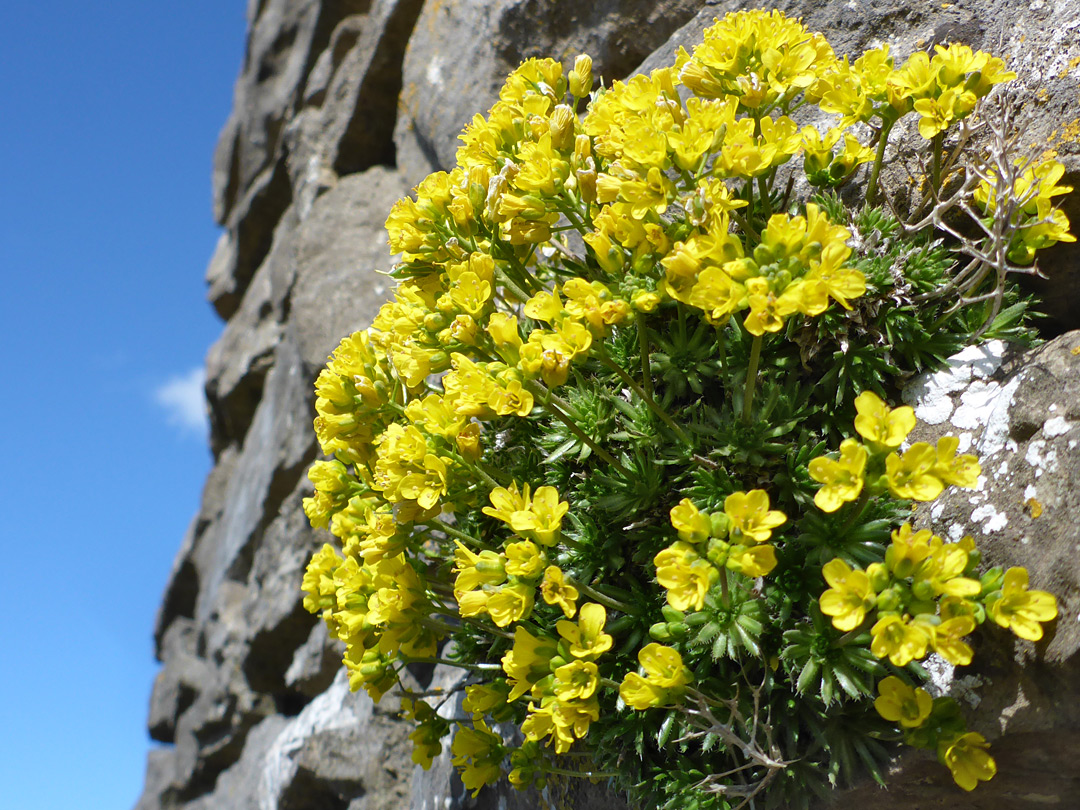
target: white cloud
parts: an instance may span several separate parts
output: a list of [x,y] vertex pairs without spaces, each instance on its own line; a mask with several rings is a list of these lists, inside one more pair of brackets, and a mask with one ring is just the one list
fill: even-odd
[[185,432],[191,432],[205,437],[208,430],[207,408],[204,391],[205,374],[203,368],[198,367],[183,375],[173,376],[154,391],[154,400],[165,410],[168,423]]

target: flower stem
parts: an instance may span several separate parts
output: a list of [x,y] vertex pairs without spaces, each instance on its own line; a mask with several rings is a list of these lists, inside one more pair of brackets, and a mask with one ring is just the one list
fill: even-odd
[[941,191],[941,169],[944,132],[939,132],[933,139],[932,183],[934,191],[935,197],[939,196]]
[[891,121],[890,123],[883,123],[879,138],[878,146],[867,187],[865,198],[868,205],[873,205],[876,194],[879,174],[883,162],[889,134],[893,125]]
[[625,477],[631,478],[630,472],[611,455],[608,451],[601,447],[578,426],[574,421],[555,405],[550,396],[544,396],[548,389],[534,385],[533,381],[528,381],[525,387],[541,400],[545,408],[560,421],[580,440],[602,459],[617,470]]
[[660,419],[672,429],[684,444],[691,446],[690,441],[682,430],[673,420],[633,378],[603,351],[597,353],[602,362],[618,375],[646,404]]
[[643,313],[639,314],[638,323],[639,351],[641,356],[642,372],[642,386],[647,396],[652,397],[653,389],[651,369],[649,340],[647,327]]
[[763,335],[756,335],[754,339],[748,364],[744,393],[744,399],[742,417],[742,422],[746,425],[750,424],[753,401],[756,385]]
[[606,607],[616,610],[626,614],[636,614],[637,612],[633,607],[610,597],[583,583],[574,580],[573,586],[578,589],[581,593]]
[[586,771],[580,772],[546,765],[541,769],[546,773],[574,777],[595,779],[616,777],[618,774],[614,772],[598,772]]
[[458,530],[442,521],[437,518],[432,518],[425,523],[453,538],[455,538],[472,547],[482,550],[489,550],[488,546],[478,539],[473,537]]

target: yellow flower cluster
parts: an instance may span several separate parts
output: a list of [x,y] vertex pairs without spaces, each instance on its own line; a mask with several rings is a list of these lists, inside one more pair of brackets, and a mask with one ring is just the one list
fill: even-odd
[[937,499],[948,485],[975,488],[981,470],[976,457],[970,454],[957,455],[959,440],[955,437],[942,437],[935,446],[922,442],[914,443],[901,454],[898,450],[916,424],[914,411],[906,405],[891,410],[875,393],[867,391],[855,399],[857,413],[855,429],[865,442],[850,438],[842,441],[837,459],[825,456],[814,458],[809,465],[810,478],[823,485],[815,495],[815,504],[824,512],[835,512],[845,503],[858,500],[863,494],[874,495],[887,491],[895,498],[925,501]]
[[1010,190],[995,173],[980,183],[974,193],[974,199],[986,214],[992,217],[1008,206],[1008,200],[1016,200],[1015,210],[1006,215],[1013,217],[1009,224],[1016,228],[1016,233],[1008,248],[1007,259],[1021,265],[1030,264],[1034,259],[1036,251],[1059,242],[1074,242],[1075,238],[1069,231],[1070,223],[1064,212],[1053,207],[1053,198],[1074,191],[1071,186],[1057,185],[1064,173],[1064,166],[1054,158],[1048,158],[1034,164],[1027,164],[1021,159],[1016,162],[1016,168],[1022,170]]
[[777,564],[774,547],[768,542],[774,529],[786,522],[786,516],[778,510],[770,510],[768,495],[763,489],[732,493],[725,501],[723,512],[703,513],[686,497],[670,510],[670,522],[681,538],[654,557],[658,583],[666,589],[668,603],[678,611],[701,610],[707,593],[720,580],[722,567],[752,578],[768,575]]
[[530,697],[528,716],[521,728],[527,740],[535,742],[549,738],[557,753],[565,753],[574,742],[587,734],[590,723],[599,718],[598,692],[600,677],[596,660],[612,647],[613,637],[604,631],[608,613],[603,605],[589,601],[580,608],[577,623],[562,619],[555,624],[559,640],[542,634],[535,635],[521,625],[516,627],[513,647],[501,660],[511,688],[506,701],[514,701],[528,693]]
[[[966,791],[972,791],[980,781],[989,781],[997,772],[996,762],[988,753],[989,744],[981,734],[953,729],[940,731],[930,739],[937,747],[939,758],[949,769],[957,785]],[[933,700],[923,688],[914,688],[895,676],[887,676],[878,685],[879,695],[874,704],[878,713],[885,719],[898,724],[908,737],[927,725],[935,710],[935,705],[945,703],[948,699]],[[955,727],[958,723],[947,724]]]
[[[676,312],[753,336],[743,401],[743,426],[751,426],[753,390],[763,343],[790,326],[823,315],[834,302],[846,310],[867,293],[867,279],[852,260],[851,233],[811,201],[800,208],[772,187],[779,168],[801,154],[806,178],[815,186],[838,186],[869,161],[873,188],[890,129],[904,114],[918,113],[920,133],[936,142],[996,84],[1011,78],[1000,59],[956,45],[915,55],[897,69],[884,46],[853,61],[838,59],[824,38],[778,12],[743,11],[718,20],[692,54],[680,48],[674,65],[592,92],[592,63],[582,55],[569,71],[552,59],[529,59],[511,74],[487,116],[476,115],[461,136],[457,168],[431,175],[394,206],[386,222],[397,285],[371,326],[342,340],[317,379],[315,433],[325,456],[308,471],[315,491],[303,504],[312,525],[337,537],[313,556],[303,580],[306,609],[322,615],[333,636],[344,643],[351,688],[365,687],[376,700],[397,682],[401,665],[440,662],[440,643],[462,628],[501,639],[491,661],[459,664],[499,675],[465,686],[472,725],[459,725],[452,746],[454,763],[473,792],[499,778],[509,752],[516,786],[539,779],[542,745],[562,755],[600,719],[602,696],[635,710],[681,705],[694,679],[678,648],[632,639],[612,654],[613,638],[632,624],[636,612],[575,565],[576,534],[562,529],[576,497],[566,478],[535,476],[497,468],[519,436],[564,426],[595,459],[629,478],[625,465],[578,425],[573,387],[605,367],[689,446],[686,434],[653,400],[648,322]],[[855,631],[874,618],[872,652],[900,667],[933,649],[957,664],[971,660],[965,637],[987,616],[1025,638],[1038,638],[1056,608],[1050,595],[1027,589],[1026,571],[1014,569],[988,584],[969,577],[976,560],[970,543],[951,544],[907,526],[897,530],[885,561],[863,571],[838,558],[826,565],[821,608],[839,630]],[[669,510],[677,539],[651,557],[670,611],[702,611],[713,587],[727,599],[730,577],[746,593],[779,565],[772,534],[789,521],[764,492],[750,479],[723,489],[723,510],[703,511],[688,497]],[[817,507],[827,512],[885,492],[898,499],[933,500],[949,485],[974,487],[980,466],[952,437],[899,449],[916,423],[910,408],[890,409],[869,391],[856,399],[855,437],[809,465]],[[1051,198],[1062,193],[1060,164],[1050,161],[1026,170],[1012,192],[1023,201],[1011,261],[1070,235]],[[450,724],[426,703],[413,701],[404,710],[414,723],[414,762],[429,767]],[[987,778],[979,741],[969,735],[953,740],[943,758],[965,780]],[[925,698],[888,686],[878,710],[906,727],[925,715]],[[826,132],[797,125],[791,115],[808,102],[837,119]],[[525,744],[511,752],[489,723],[521,718]],[[637,335],[641,384],[615,361]],[[975,198],[992,215],[1002,190],[987,181]],[[635,649],[640,670],[611,681],[631,664]],[[608,623],[608,607],[624,614]]]
[[969,536],[956,543],[947,543],[927,529],[916,531],[907,523],[894,531],[883,563],[873,563],[865,570],[854,568],[838,557],[825,565],[822,572],[829,587],[820,597],[820,608],[838,630],[849,632],[865,626],[873,615],[871,651],[879,658],[888,658],[893,665],[902,667],[925,656],[929,648],[955,665],[969,665],[974,651],[964,639],[989,615],[997,623],[1024,639],[1037,640],[1043,636],[1040,622],[1050,621],[1057,615],[1056,600],[1050,593],[1028,590],[1028,573],[1022,568],[1011,568],[1000,582],[969,577],[980,559]]

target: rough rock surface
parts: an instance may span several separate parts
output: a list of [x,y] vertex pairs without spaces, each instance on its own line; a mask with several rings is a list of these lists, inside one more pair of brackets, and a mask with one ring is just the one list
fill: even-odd
[[[693,46],[710,20],[747,4],[726,0],[597,0],[248,0],[249,35],[232,111],[212,162],[214,215],[225,229],[206,271],[210,299],[227,324],[206,358],[214,460],[200,509],[182,543],[157,618],[155,637],[161,666],[149,709],[149,734],[169,746],[151,751],[139,810],[445,808],[621,807],[620,799],[596,785],[576,794],[552,785],[544,797],[500,787],[471,798],[451,771],[446,752],[426,774],[411,765],[408,729],[395,720],[391,697],[376,707],[363,695],[350,694],[324,627],[302,609],[299,583],[308,555],[326,539],[306,526],[299,503],[310,489],[303,472],[316,453],[312,429],[312,380],[341,336],[370,322],[389,285],[376,271],[389,269],[383,222],[391,204],[430,171],[452,167],[460,125],[489,107],[505,74],[525,57],[550,55],[565,60],[587,51],[606,81],[668,63],[677,45]],[[918,754],[898,757],[889,793],[871,787],[836,795],[833,806],[1020,808],[1080,806],[1075,764],[1080,748],[1080,662],[1080,527],[1080,355],[1080,334],[1072,332],[1032,352],[1008,354],[997,344],[969,351],[909,390],[932,434],[960,431],[985,459],[981,489],[952,497],[919,515],[944,531],[980,533],[989,564],[1028,566],[1034,585],[1059,594],[1062,615],[1039,646],[980,634],[977,663],[955,679],[943,670],[940,685],[964,697],[979,682],[975,724],[994,744],[1001,770],[997,778],[968,797],[934,761]],[[773,4],[824,33],[842,54],[888,42],[897,59],[950,38],[1009,55],[1020,80],[1030,142],[1054,147],[1069,170],[1064,181],[1080,188],[1080,1],[965,0],[953,4],[879,0],[780,0]],[[1044,256],[1044,305],[1059,332],[1080,325],[1080,250],[1062,244]],[[891,160],[887,189],[903,195],[903,155]],[[1074,223],[1080,222],[1080,193],[1064,206]],[[435,684],[453,675],[435,671]]]

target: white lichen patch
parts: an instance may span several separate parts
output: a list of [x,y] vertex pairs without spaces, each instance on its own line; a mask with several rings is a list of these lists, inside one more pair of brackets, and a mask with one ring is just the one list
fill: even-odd
[[1033,468],[1035,477],[1039,478],[1045,472],[1053,472],[1057,470],[1057,451],[1053,448],[1047,448],[1046,440],[1036,439],[1029,443],[1025,456],[1025,461]]
[[978,523],[983,523],[982,530],[987,533],[994,533],[1001,530],[1007,525],[1008,521],[1007,515],[1003,512],[998,512],[996,508],[991,504],[984,504],[974,509],[971,515],[971,521]]
[[1004,450],[1015,451],[1017,447],[1015,442],[1009,438],[1009,412],[1013,403],[1014,395],[1022,380],[1022,374],[1018,374],[1000,389],[996,397],[987,404],[983,421],[984,427],[983,432],[976,445],[977,455],[982,459],[987,459]]
[[940,501],[935,503],[931,509],[931,519],[935,521],[939,520],[944,512],[945,504]]
[[929,681],[926,685],[927,690],[932,697],[941,697],[948,694],[954,680],[955,666],[951,663],[936,653],[933,653],[922,663],[929,676]]
[[973,380],[986,379],[999,369],[1003,361],[1005,345],[1002,341],[994,340],[981,345],[968,347],[948,359],[944,368],[936,372],[922,375],[906,388],[903,397],[905,403],[914,407],[917,418],[929,424],[941,424],[948,420],[953,411],[952,395],[967,389]]
[[948,532],[949,537],[952,542],[959,542],[965,534],[964,526],[955,522],[949,527]]
[[1049,419],[1043,424],[1042,432],[1046,437],[1051,438],[1063,435],[1071,429],[1071,424],[1066,418],[1058,416]]
[[999,395],[1002,387],[996,382],[973,381],[967,389],[960,395],[960,402],[953,413],[949,421],[954,427],[966,430],[975,430],[981,427],[985,421],[985,413]]

